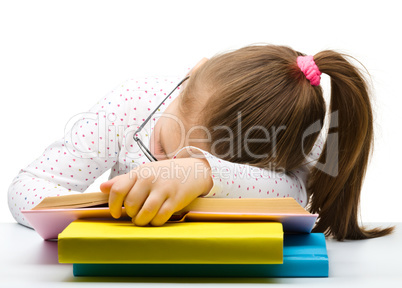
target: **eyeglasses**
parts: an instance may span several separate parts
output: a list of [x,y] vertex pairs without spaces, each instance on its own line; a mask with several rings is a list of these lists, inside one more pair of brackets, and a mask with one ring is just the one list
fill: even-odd
[[184,79],[179,82],[176,86],[163,100],[154,110],[143,123],[139,126],[138,130],[134,132],[133,138],[136,142],[147,158],[152,162],[158,161],[156,158],[149,150],[144,144],[137,136],[138,133],[144,128],[147,123],[152,117],[164,102],[175,92],[177,88],[183,84],[190,76],[186,76]]

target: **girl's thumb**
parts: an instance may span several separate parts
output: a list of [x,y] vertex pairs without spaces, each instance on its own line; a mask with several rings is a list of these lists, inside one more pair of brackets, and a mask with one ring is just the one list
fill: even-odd
[[110,193],[110,191],[113,185],[118,179],[118,177],[115,177],[107,181],[102,183],[100,186],[100,188],[101,192],[106,193]]

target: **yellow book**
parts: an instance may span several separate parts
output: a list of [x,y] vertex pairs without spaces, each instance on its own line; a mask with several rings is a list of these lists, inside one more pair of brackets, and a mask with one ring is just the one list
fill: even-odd
[[136,226],[130,221],[97,219],[80,219],[71,223],[58,237],[58,254],[60,263],[121,263],[208,264],[283,264],[283,231],[281,223],[267,222],[190,222],[168,223],[160,227]]

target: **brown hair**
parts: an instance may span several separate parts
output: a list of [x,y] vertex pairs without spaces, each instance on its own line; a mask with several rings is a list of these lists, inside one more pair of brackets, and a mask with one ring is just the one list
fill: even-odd
[[[296,57],[305,55],[286,46],[264,45],[255,45],[246,47],[213,57],[192,74],[182,94],[181,103],[181,112],[185,115],[200,115],[195,122],[201,123],[209,130],[211,143],[210,152],[218,157],[231,162],[247,164],[266,169],[291,171],[303,164],[306,156],[312,149],[321,131],[316,131],[306,136],[303,132],[315,122],[324,123],[326,107],[321,86],[312,86],[297,65]],[[333,128],[338,135],[336,142],[328,136],[318,161],[326,164],[326,169],[312,168],[307,185],[308,193],[311,197],[308,209],[313,213],[319,213],[318,222],[312,232],[322,232],[339,240],[348,239],[364,239],[382,236],[391,233],[393,228],[367,230],[358,226],[358,211],[361,188],[374,142],[372,109],[366,81],[360,71],[346,59],[346,55],[328,50],[315,54],[314,59],[321,72],[331,76],[331,89],[330,112],[337,112],[337,126]],[[266,141],[250,141],[244,145],[241,139],[265,139]],[[327,172],[337,168],[337,177],[332,176]],[[222,141],[231,137],[235,141]],[[272,133],[276,139],[269,139]],[[209,97],[202,97],[203,93]]]

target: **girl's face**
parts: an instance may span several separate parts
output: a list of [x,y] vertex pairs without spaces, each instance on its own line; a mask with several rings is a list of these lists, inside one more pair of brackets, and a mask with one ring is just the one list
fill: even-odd
[[[171,159],[175,155],[177,151],[186,146],[194,146],[207,151],[209,150],[209,146],[203,130],[192,125],[190,119],[185,119],[179,111],[179,105],[180,97],[178,96],[172,101],[158,120],[151,134],[150,143],[150,152],[159,160]],[[209,59],[203,58],[189,73],[190,76],[195,71]]]

